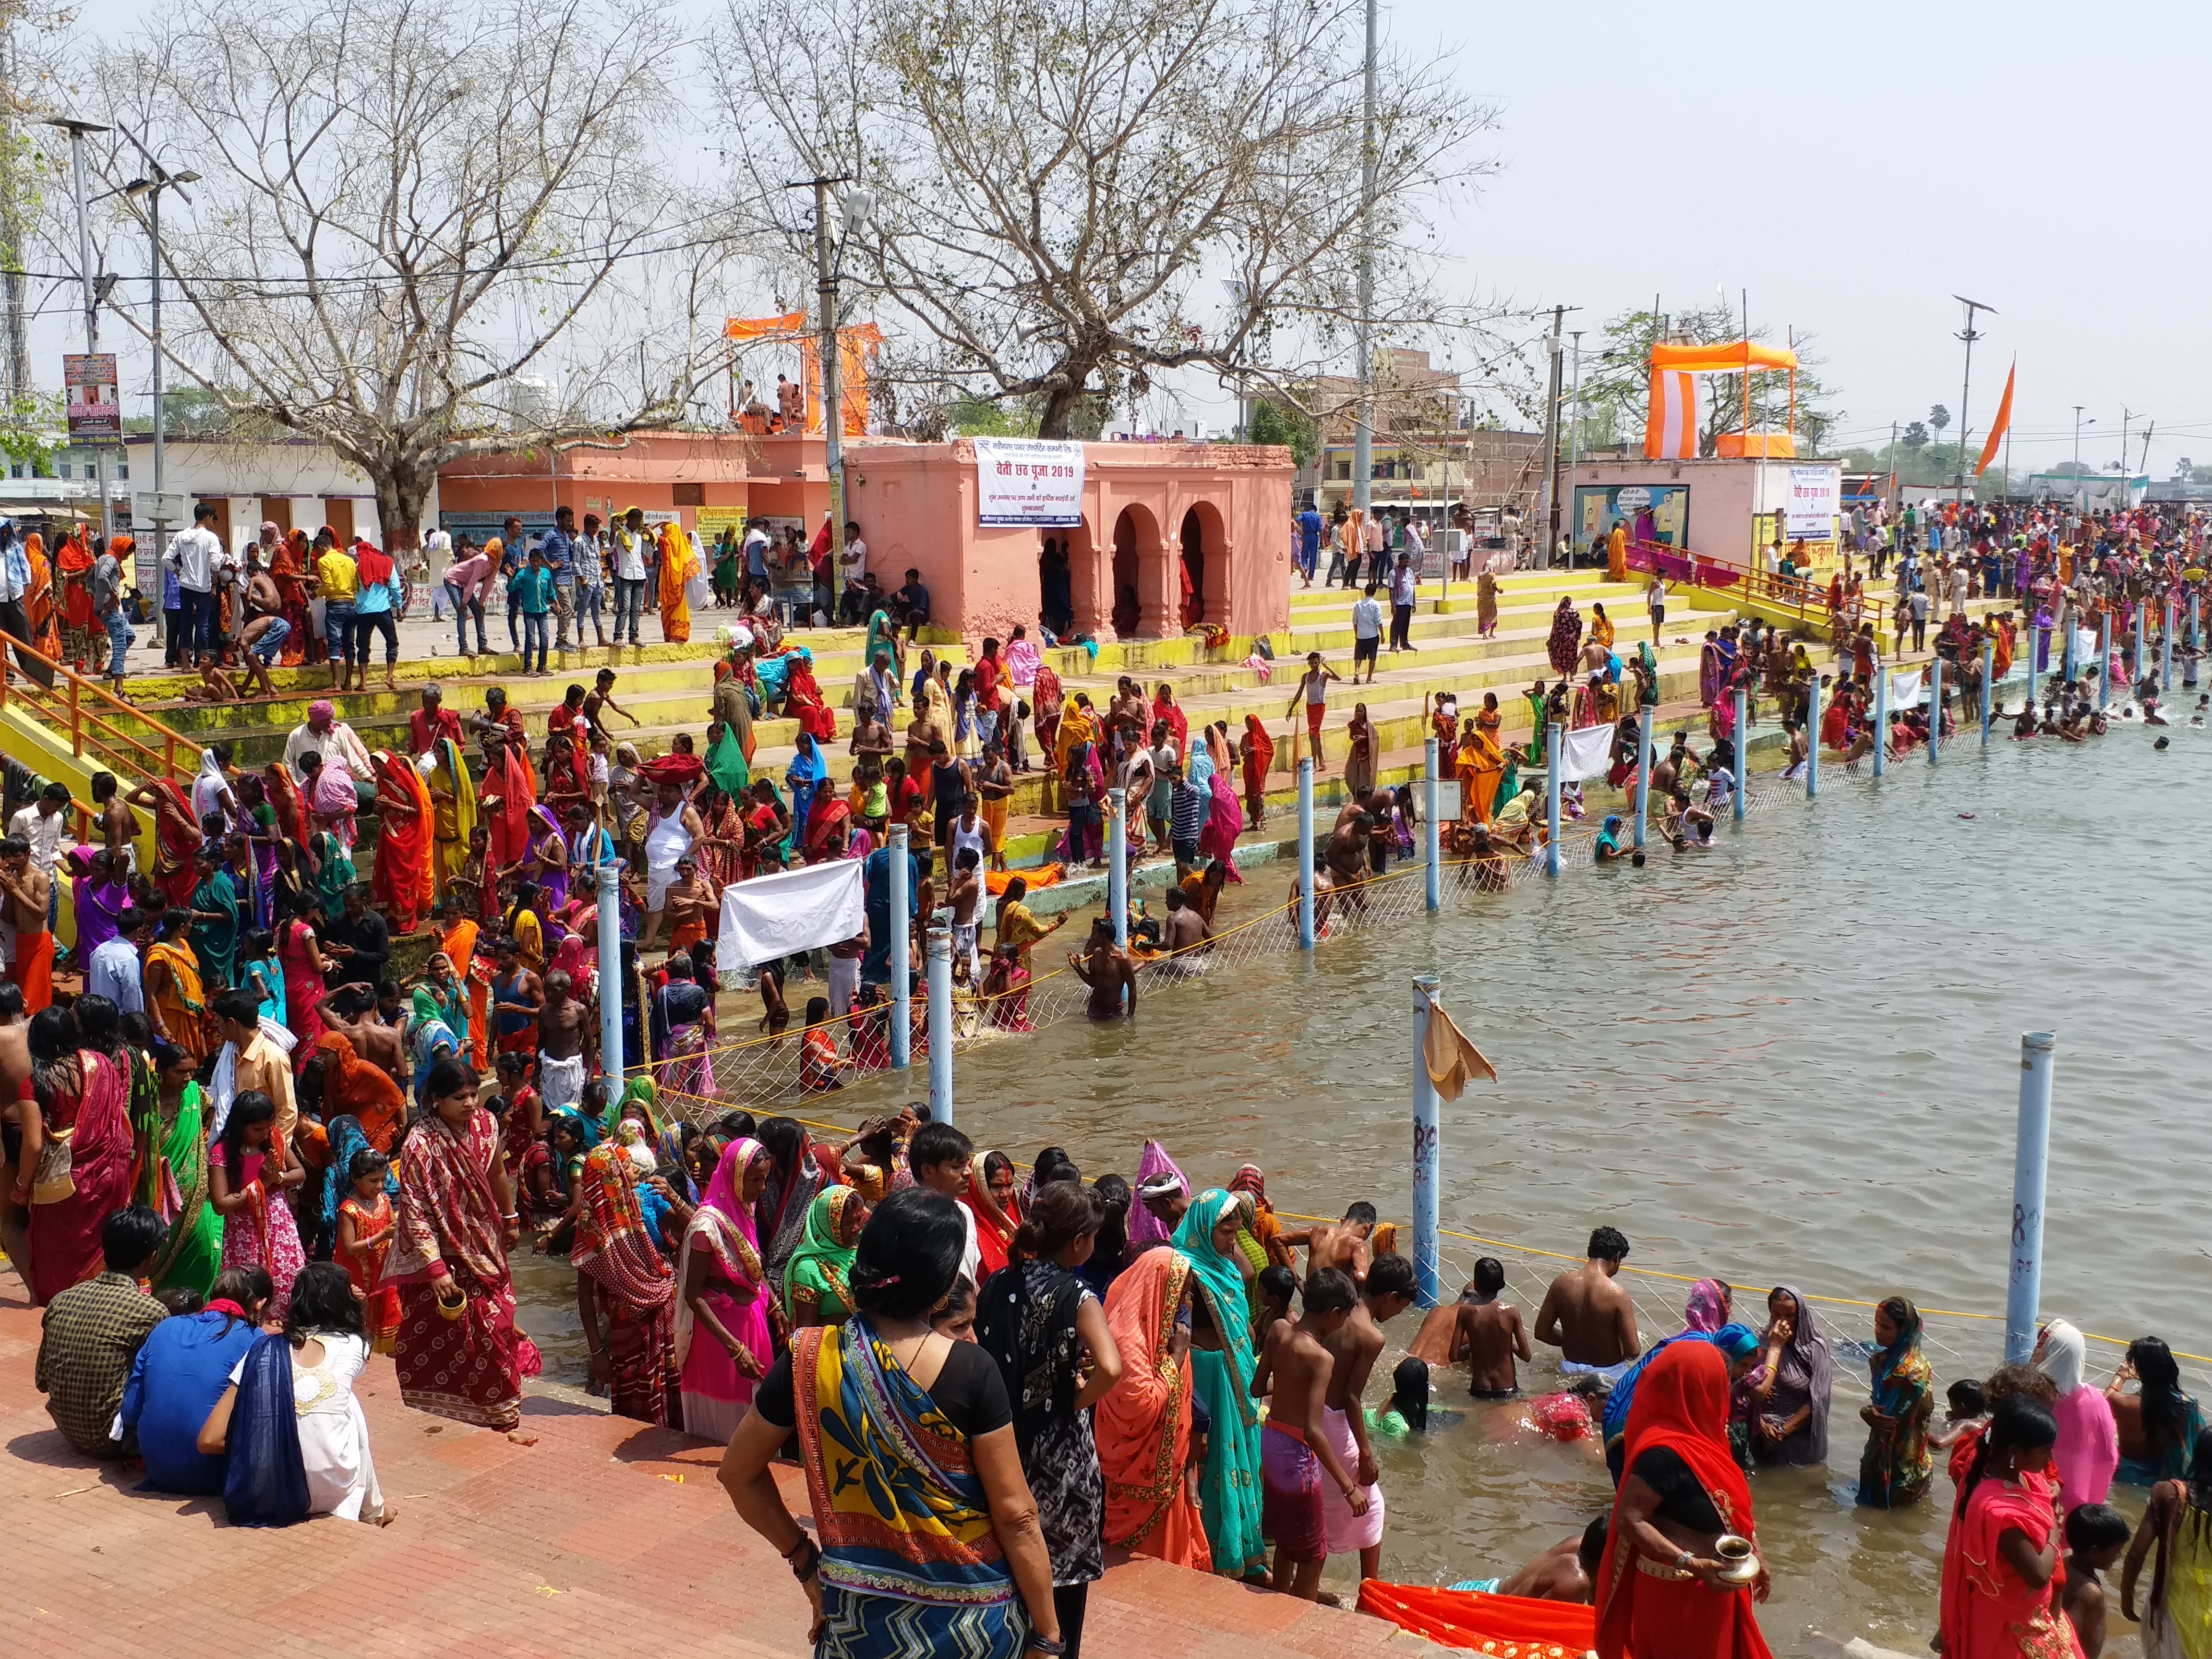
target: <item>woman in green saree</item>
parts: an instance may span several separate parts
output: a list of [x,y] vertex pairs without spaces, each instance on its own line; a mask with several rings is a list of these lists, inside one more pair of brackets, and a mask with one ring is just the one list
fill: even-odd
[[190,900],[194,919],[189,942],[204,984],[211,992],[218,986],[228,988],[237,984],[237,952],[242,915],[236,887],[214,850],[204,848],[198,859],[198,881]]
[[317,902],[325,919],[335,921],[343,915],[345,892],[356,882],[355,866],[344,846],[332,832],[319,831],[312,840],[315,858],[314,888]]
[[1212,1415],[1212,1426],[1201,1491],[1203,1520],[1215,1571],[1237,1579],[1263,1577],[1267,1568],[1261,1528],[1260,1425],[1249,1389],[1255,1367],[1250,1337],[1250,1310],[1237,1241],[1243,1215],[1229,1192],[1213,1188],[1193,1201],[1173,1236],[1174,1247],[1191,1260],[1194,1284],[1214,1327],[1214,1344],[1201,1347],[1195,1338],[1190,1356],[1193,1378]]
[[866,1201],[854,1188],[839,1186],[818,1193],[809,1207],[801,1243],[785,1267],[786,1306],[793,1328],[842,1324],[854,1312],[846,1279],[856,1254],[858,1238],[868,1209]]
[[[152,1046],[152,1074],[142,1080],[134,1064],[132,1108],[133,1121],[148,1125],[148,1150],[135,1198],[169,1220],[169,1234],[145,1274],[155,1291],[185,1286],[205,1296],[220,1272],[224,1220],[208,1200],[207,1143],[203,1091],[192,1079],[192,1057],[175,1046],[157,1040]],[[151,1087],[155,1109],[141,1116],[142,1091]]]

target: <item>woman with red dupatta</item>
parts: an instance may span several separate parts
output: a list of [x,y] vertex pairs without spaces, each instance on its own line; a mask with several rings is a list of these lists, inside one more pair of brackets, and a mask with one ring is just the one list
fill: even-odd
[[292,629],[280,652],[281,665],[295,666],[309,660],[308,648],[311,641],[319,647],[321,641],[308,628],[307,593],[303,576],[308,550],[304,532],[295,529],[276,544],[271,554],[269,572],[278,590],[283,618]]
[[819,744],[833,741],[836,735],[835,711],[828,707],[812,671],[811,654],[803,648],[790,658],[785,714],[797,720],[802,729],[810,732]]
[[130,1205],[134,1142],[128,1111],[130,1091],[127,1066],[89,1048],[48,1049],[41,1036],[74,1042],[74,1024],[65,1013],[47,1010],[33,1018],[30,1036],[33,1093],[43,1117],[50,1146],[66,1133],[70,1193],[49,1194],[42,1184],[33,1188],[28,1206],[29,1282],[34,1303],[43,1306],[61,1291],[103,1272],[102,1226],[109,1213]]
[[1152,718],[1155,724],[1164,721],[1168,725],[1179,757],[1187,760],[1188,754],[1188,728],[1184,711],[1176,701],[1171,685],[1161,682],[1158,686],[1152,705]]
[[132,792],[126,804],[150,808],[156,815],[155,858],[152,878],[171,908],[188,908],[198,881],[196,857],[203,838],[185,790],[173,779],[161,777]]
[[394,1356],[402,1401],[413,1407],[479,1426],[510,1431],[520,1424],[522,1378],[541,1369],[536,1348],[514,1326],[515,1300],[506,1254],[519,1237],[520,1226],[494,1119],[476,1104],[477,1077],[466,1065],[450,1056],[434,1066],[425,1087],[431,1108],[410,1127],[399,1153],[393,1242],[381,1283],[399,1288],[400,1317]]
[[982,1271],[985,1279],[1006,1266],[1012,1237],[1022,1220],[1011,1161],[996,1151],[986,1150],[977,1153],[971,1164],[969,1191],[957,1199],[974,1216],[976,1238],[982,1259]]
[[1109,1544],[1200,1572],[1212,1571],[1200,1507],[1193,1500],[1184,1474],[1189,1462],[1192,1417],[1188,1325],[1177,1322],[1191,1300],[1190,1261],[1172,1247],[1148,1249],[1115,1278],[1105,1297],[1104,1314],[1122,1360],[1122,1376],[1096,1407],[1095,1436],[1105,1492],[1103,1539]]
[[295,1038],[293,1054],[295,1071],[303,1067],[325,1034],[325,1026],[315,1007],[325,990],[319,942],[310,923],[296,915],[283,918],[275,930],[277,952],[284,975],[287,1026]]
[[2058,1429],[2053,1412],[2030,1395],[2011,1395],[2000,1401],[1960,1484],[1960,1500],[1943,1558],[1939,1633],[1946,1659],[2079,1659],[2082,1650],[2061,1607],[2064,1579],[2058,1510],[2058,1485],[2051,1469]]
[[1728,1443],[1729,1382],[1728,1362],[1719,1349],[1703,1342],[1663,1347],[1645,1366],[1635,1392],[1624,1437],[1624,1470],[1595,1587],[1599,1659],[1771,1659],[1753,1614],[1753,1601],[1765,1599],[1769,1583],[1763,1561],[1753,1583],[1737,1587],[1720,1581],[1725,1565],[1713,1556],[1717,1536],[1729,1533],[1757,1541],[1749,1487]]
[[375,775],[379,830],[371,887],[373,902],[386,917],[394,937],[410,934],[433,901],[434,885],[429,860],[432,809],[426,787],[413,765],[387,750],[377,750],[371,759]]
[[59,592],[59,612],[63,629],[64,658],[81,676],[85,672],[88,660],[97,655],[92,644],[95,620],[88,578],[95,560],[82,529],[73,529],[58,548],[55,561]]
[[[536,802],[536,788],[518,740],[499,743],[496,760],[488,759],[487,775],[478,793],[479,818],[487,827],[491,864],[502,872],[520,863],[530,853],[531,811]],[[495,878],[487,871],[486,888],[495,886]]]
[[1245,718],[1246,736],[1243,749],[1243,769],[1246,808],[1253,828],[1264,826],[1266,782],[1274,755],[1274,744],[1259,715],[1249,713]]
[[607,1314],[607,1338],[590,1356],[592,1380],[607,1387],[613,1414],[665,1427],[672,1422],[672,1396],[679,1425],[681,1409],[675,1339],[675,1278],[647,1229],[636,1189],[638,1167],[623,1146],[606,1141],[586,1155],[580,1181],[580,1204],[571,1256],[587,1329],[595,1328],[600,1310]]
[[407,1103],[398,1084],[381,1067],[361,1058],[350,1042],[340,1031],[325,1030],[318,1037],[307,1058],[321,1060],[322,1095],[325,1120],[338,1115],[354,1116],[370,1147],[391,1154],[405,1115]]
[[32,631],[32,647],[58,661],[62,656],[62,640],[52,564],[45,551],[42,536],[33,532],[25,538],[25,550],[32,580],[26,596],[26,615]]

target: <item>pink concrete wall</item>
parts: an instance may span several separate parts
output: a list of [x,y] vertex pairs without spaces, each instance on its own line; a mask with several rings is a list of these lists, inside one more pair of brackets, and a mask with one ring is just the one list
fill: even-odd
[[1126,512],[1140,615],[1133,638],[1180,635],[1180,582],[1176,568],[1187,514],[1197,514],[1205,572],[1205,620],[1243,636],[1285,629],[1289,619],[1292,462],[1286,448],[1228,445],[1093,443],[1085,446],[1085,523],[1069,529],[979,526],[974,445],[957,440],[933,446],[857,441],[847,451],[848,516],[860,523],[873,569],[886,589],[896,588],[911,566],[930,590],[935,622],[961,632],[972,651],[987,633],[1004,639],[1016,622],[1036,624],[1039,605],[1038,558],[1048,537],[1069,544],[1077,629],[1112,641],[1114,538]]

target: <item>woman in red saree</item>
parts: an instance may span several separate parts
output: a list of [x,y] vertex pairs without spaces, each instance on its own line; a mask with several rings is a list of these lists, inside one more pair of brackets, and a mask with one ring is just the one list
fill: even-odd
[[621,1146],[605,1141],[586,1157],[580,1181],[580,1199],[571,1262],[579,1275],[579,1291],[593,1325],[600,1310],[608,1317],[607,1340],[592,1356],[592,1379],[607,1386],[613,1414],[665,1427],[672,1423],[672,1403],[679,1423],[681,1408],[675,1338],[675,1279],[644,1222],[637,1191],[638,1167]]
[[1188,754],[1188,727],[1184,711],[1176,701],[1172,687],[1168,683],[1160,683],[1157,688],[1152,710],[1153,723],[1166,722],[1179,756],[1187,760]]
[[522,1380],[541,1368],[536,1348],[514,1326],[515,1301],[506,1255],[520,1233],[514,1200],[500,1152],[499,1131],[490,1114],[477,1106],[477,1076],[467,1065],[450,1056],[434,1066],[425,1085],[430,1107],[410,1129],[400,1150],[393,1243],[382,1283],[398,1287],[401,1311],[394,1357],[402,1401],[418,1409],[481,1426],[511,1431],[520,1424]]
[[1943,1558],[1939,1633],[1947,1659],[2080,1659],[2081,1648],[2060,1606],[2064,1581],[2057,1510],[2058,1486],[2050,1469],[2059,1429],[2051,1409],[2027,1395],[2011,1395],[2000,1401],[1960,1486],[1960,1502]]
[[1753,1584],[1735,1587],[1718,1581],[1723,1565],[1713,1556],[1713,1542],[1723,1533],[1757,1541],[1749,1487],[1729,1444],[1729,1382],[1728,1361],[1718,1348],[1705,1343],[1678,1343],[1662,1349],[1646,1365],[1637,1386],[1624,1437],[1623,1472],[1595,1589],[1599,1659],[1771,1659],[1753,1611],[1768,1590],[1764,1564]]
[[[68,1192],[52,1190],[41,1182],[28,1194],[29,1283],[34,1302],[43,1306],[60,1291],[104,1271],[100,1231],[108,1214],[130,1204],[134,1140],[128,1114],[130,1088],[127,1066],[89,1048],[74,1048],[74,1020],[62,1011],[46,1010],[33,1018],[29,1036],[33,1091],[44,1121],[49,1147],[65,1146]],[[51,1170],[58,1161],[51,1149],[40,1168]]]
[[811,654],[803,650],[791,657],[784,714],[798,721],[801,728],[810,732],[818,744],[827,744],[836,737],[835,712],[827,706],[811,668]]
[[308,599],[303,574],[307,556],[307,544],[304,532],[295,529],[273,549],[268,572],[276,586],[282,606],[282,615],[292,629],[280,652],[281,665],[295,667],[308,660],[307,649],[312,636],[308,625]]
[[432,902],[434,887],[429,860],[432,809],[426,787],[413,764],[387,750],[377,750],[371,759],[375,775],[379,822],[375,865],[372,878],[372,898],[395,937],[410,934]]
[[295,1070],[300,1069],[314,1052],[325,1030],[316,1008],[325,989],[319,942],[312,927],[297,915],[283,919],[275,930],[277,952],[284,975],[287,1028],[293,1033]]
[[[536,788],[518,740],[501,743],[497,760],[487,764],[487,775],[478,793],[480,820],[488,827],[489,855],[492,865],[502,872],[516,865],[529,854],[532,830],[531,811],[536,802]],[[497,879],[488,869],[485,887],[495,887]]]
[[1255,828],[1264,827],[1266,781],[1273,758],[1274,744],[1258,714],[1248,714],[1245,718],[1246,735],[1243,749],[1243,771],[1246,807],[1250,823]]
[[89,586],[89,576],[94,560],[82,528],[73,529],[58,548],[55,560],[60,615],[64,637],[64,659],[81,675],[86,672],[87,662],[99,656],[92,643],[95,620]]
[[971,1165],[969,1189],[957,1200],[974,1216],[977,1243],[981,1254],[983,1275],[986,1279],[1008,1264],[1008,1250],[1022,1218],[1011,1161],[1003,1153],[986,1149],[976,1155]]
[[1104,1313],[1122,1361],[1122,1376],[1096,1407],[1095,1436],[1105,1492],[1105,1542],[1203,1573],[1212,1569],[1201,1512],[1184,1477],[1189,1462],[1192,1419],[1188,1326],[1177,1323],[1190,1298],[1190,1260],[1170,1247],[1148,1249],[1115,1278],[1105,1298]]
[[719,889],[740,878],[740,862],[745,842],[745,821],[737,805],[718,785],[709,782],[693,802],[700,814],[705,837],[691,848],[700,873],[709,878]]
[[131,793],[128,805],[152,807],[156,816],[155,859],[152,878],[171,907],[188,908],[198,878],[195,860],[203,837],[185,789],[173,779],[161,777]]

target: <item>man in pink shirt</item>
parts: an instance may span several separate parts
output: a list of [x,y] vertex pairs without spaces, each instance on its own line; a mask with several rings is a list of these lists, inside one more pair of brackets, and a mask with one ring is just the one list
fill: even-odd
[[470,615],[473,614],[477,636],[476,654],[489,654],[483,631],[484,605],[499,574],[499,559],[489,548],[481,550],[469,549],[465,540],[463,545],[468,555],[448,566],[442,579],[455,614],[458,655],[469,655],[467,626]]

